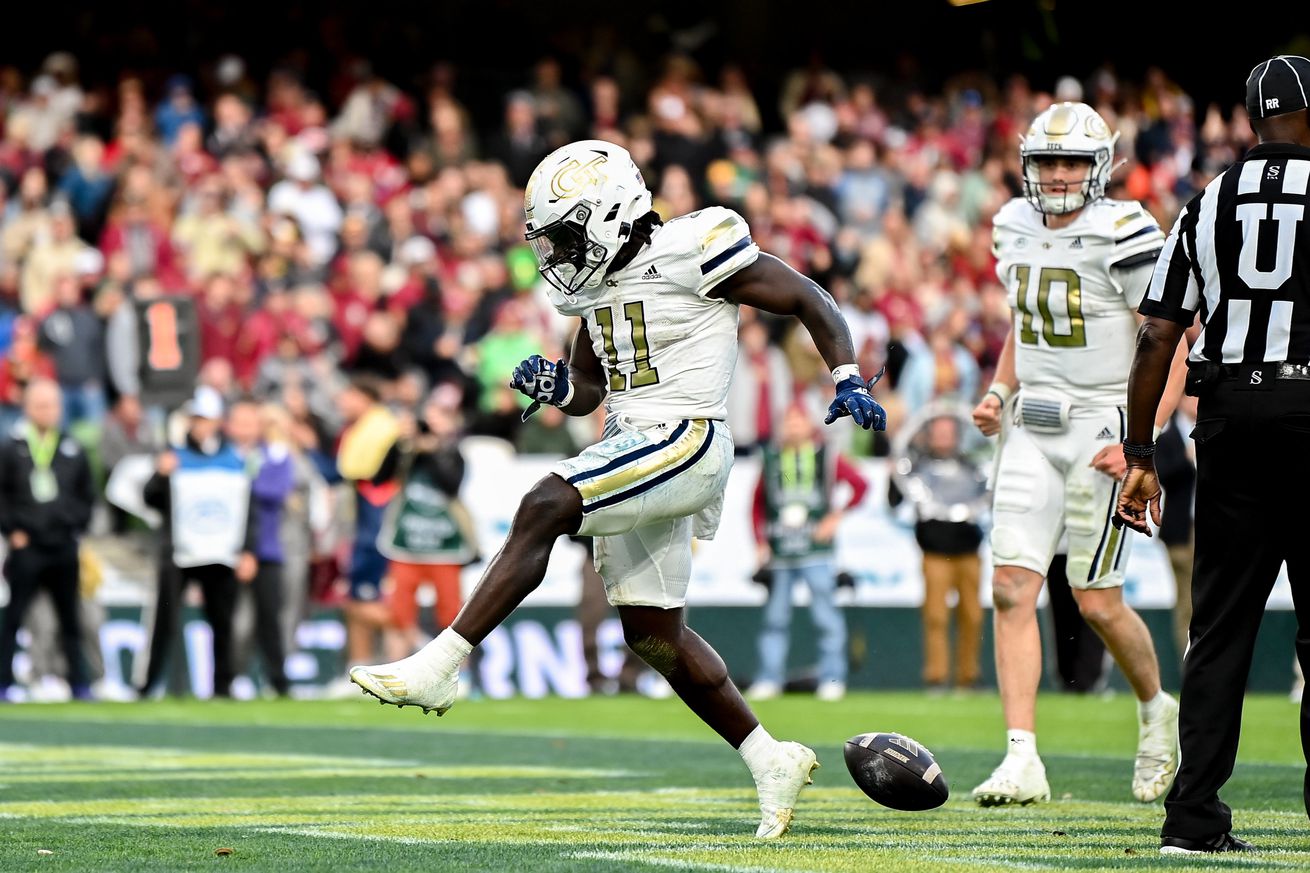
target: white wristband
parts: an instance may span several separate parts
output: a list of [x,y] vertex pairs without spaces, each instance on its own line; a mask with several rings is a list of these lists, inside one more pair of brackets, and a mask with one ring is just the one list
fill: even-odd
[[575,391],[574,387],[571,381],[567,383],[567,393],[558,405],[561,409],[568,406],[574,397]]
[[1000,401],[1003,407],[1008,402],[1013,392],[1009,386],[1000,382],[994,382],[988,388],[986,394],[995,395]]
[[844,364],[834,368],[831,372],[834,384],[839,384],[847,379],[852,377],[861,378],[859,364]]

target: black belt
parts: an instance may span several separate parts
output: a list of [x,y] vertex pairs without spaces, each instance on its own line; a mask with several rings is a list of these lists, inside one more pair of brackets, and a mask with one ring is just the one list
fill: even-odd
[[1211,362],[1189,362],[1185,393],[1194,396],[1200,396],[1210,387],[1222,382],[1236,382],[1238,387],[1254,390],[1266,390],[1278,381],[1310,381],[1310,363],[1281,361],[1246,364],[1218,364]]

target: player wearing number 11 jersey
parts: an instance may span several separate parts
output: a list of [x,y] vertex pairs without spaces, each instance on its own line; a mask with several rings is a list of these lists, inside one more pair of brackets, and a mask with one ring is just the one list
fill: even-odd
[[384,702],[444,711],[454,703],[459,663],[541,582],[554,540],[573,533],[595,537],[595,562],[633,650],[662,675],[695,713],[740,752],[756,783],[762,816],[756,836],[774,838],[788,830],[797,796],[817,764],[814,752],[798,743],[774,741],[745,703],[716,652],[684,624],[693,537],[710,538],[716,530],[734,450],[724,408],[736,357],[739,304],[800,318],[833,372],[836,394],[825,423],[847,416],[863,428],[884,429],[886,417],[860,376],[847,326],[829,294],[756,246],[742,217],[718,206],[663,222],[651,210],[651,195],[627,151],[606,141],[581,141],[552,152],[535,170],[524,193],[527,234],[557,310],[580,320],[568,359],[552,362],[535,355],[517,367],[511,384],[538,404],[557,405],[570,415],[588,415],[604,402],[607,414],[604,437],[535,485],[522,502],[505,545],[452,625],[420,653],[397,663],[352,669],[351,679]]
[[[1148,629],[1121,597],[1129,535],[1112,524],[1123,462],[1126,393],[1140,304],[1165,238],[1153,217],[1139,203],[1106,199],[1117,137],[1091,106],[1061,102],[1036,118],[1020,146],[1025,196],[1008,202],[993,219],[998,276],[1008,289],[1013,321],[993,384],[973,415],[985,435],[1002,434],[994,488],[994,523],[991,537],[996,665],[1007,729],[1007,757],[972,794],[986,806],[1046,801],[1051,793],[1035,743],[1036,694],[1041,674],[1041,649],[1035,604],[1061,536],[1068,537],[1068,579],[1085,620],[1101,635],[1139,699],[1139,741],[1131,790],[1140,801],[1154,801],[1168,789],[1177,766],[1177,703],[1161,690],[1158,664]],[[1176,358],[1173,389],[1157,420],[1167,421],[1181,391],[1185,347]]]

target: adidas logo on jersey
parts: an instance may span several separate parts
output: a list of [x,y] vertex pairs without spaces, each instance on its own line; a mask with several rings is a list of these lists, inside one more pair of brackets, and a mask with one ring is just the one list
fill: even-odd
[[1114,435],[1108,427],[1103,427],[1099,434],[1095,437],[1099,440],[1113,439]]
[[1076,237],[1069,248],[1073,249],[1082,249],[1083,245],[1080,237]]
[[640,277],[641,280],[653,280],[662,278],[662,276],[653,263]]

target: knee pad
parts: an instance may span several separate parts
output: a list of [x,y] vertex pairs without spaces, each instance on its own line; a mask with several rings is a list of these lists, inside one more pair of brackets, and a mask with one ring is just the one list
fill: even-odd
[[1005,526],[998,526],[993,528],[990,540],[990,544],[994,563],[999,565],[1013,562],[1021,556],[1024,539],[1021,531],[1016,528]]

